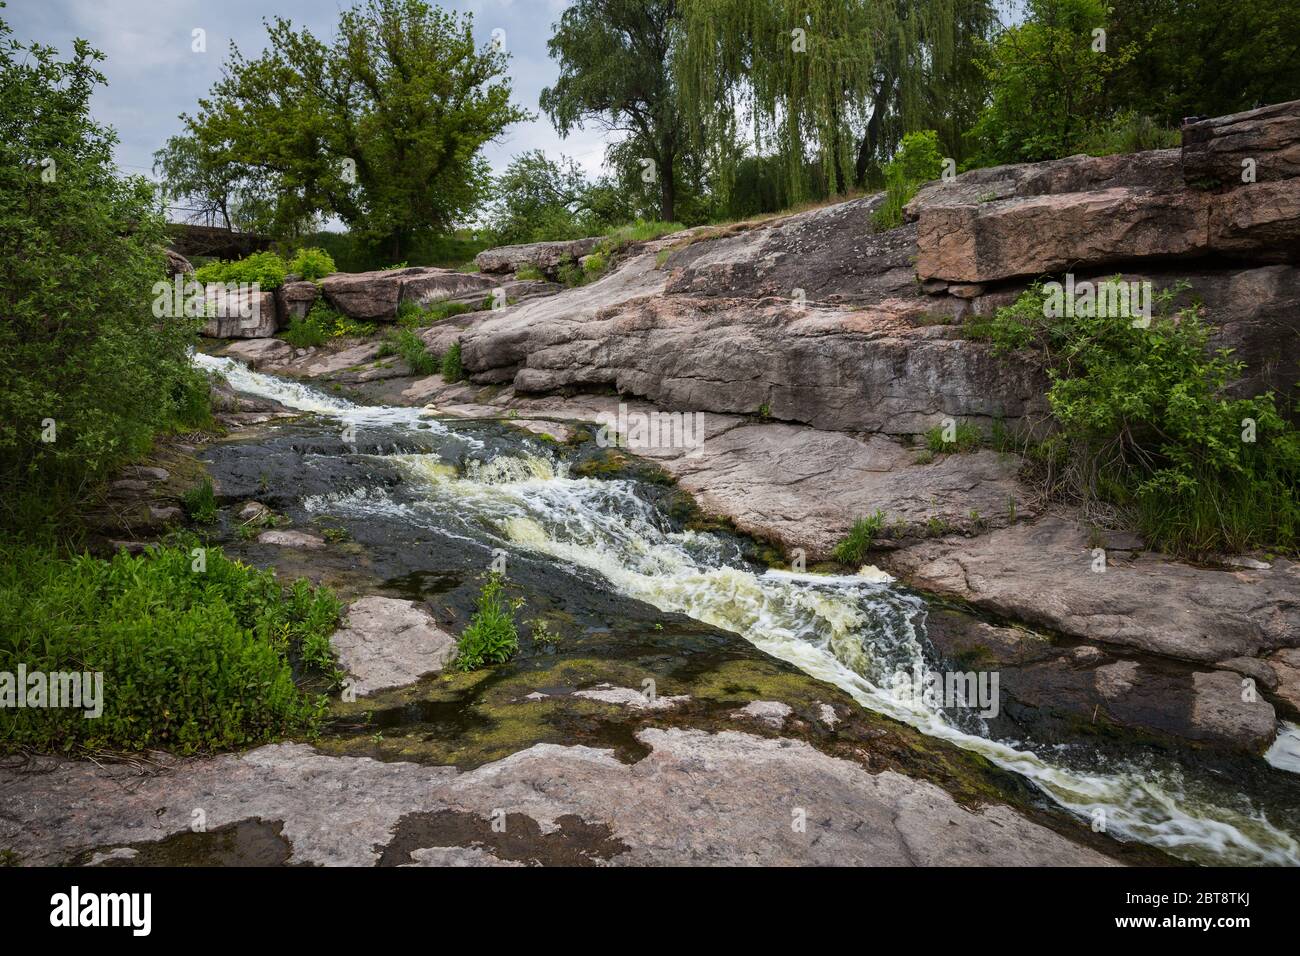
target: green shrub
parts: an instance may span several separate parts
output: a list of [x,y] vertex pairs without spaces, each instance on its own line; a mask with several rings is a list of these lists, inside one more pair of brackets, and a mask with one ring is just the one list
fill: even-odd
[[325,250],[314,247],[305,247],[298,250],[288,264],[288,271],[300,275],[304,280],[315,281],[337,271],[333,258]]
[[518,637],[512,609],[502,595],[503,585],[500,577],[494,574],[484,586],[481,592],[477,609],[470,624],[460,636],[456,666],[464,672],[508,661],[518,651]]
[[0,671],[14,672],[21,662],[29,672],[103,672],[102,715],[88,720],[79,709],[53,708],[1,709],[0,748],[66,752],[163,748],[183,753],[247,746],[315,730],[324,711],[324,698],[304,694],[295,686],[290,660],[295,651],[331,673],[333,664],[325,649],[340,610],[334,594],[301,581],[285,593],[272,575],[231,560],[214,547],[199,552],[192,540],[134,558],[123,551],[108,561],[87,556],[63,557],[37,546],[0,547]]
[[1300,542],[1300,433],[1278,413],[1272,393],[1246,398],[1230,397],[1227,385],[1241,376],[1243,364],[1230,360],[1227,350],[1209,350],[1210,331],[1195,306],[1176,311],[1172,305],[1182,286],[1156,293],[1150,323],[1145,329],[1126,317],[1046,317],[1044,290],[1036,285],[994,316],[983,332],[1004,350],[1018,344],[1033,349],[1052,381],[1047,397],[1061,431],[1032,450],[1032,456],[1042,463],[1053,491],[1088,505],[1100,503],[1128,517],[1152,546],[1187,556],[1264,547],[1294,551]]
[[386,337],[384,346],[381,350],[382,354],[396,354],[406,362],[413,374],[424,376],[431,375],[439,370],[438,357],[429,352],[425,343],[415,332],[408,328],[399,328],[390,331]]
[[252,254],[240,260],[214,262],[195,269],[194,278],[204,284],[213,282],[259,284],[261,291],[271,291],[281,286],[289,270],[283,259],[277,253],[266,251]]
[[597,278],[604,272],[607,267],[607,261],[605,255],[599,252],[592,252],[581,265],[586,275],[588,282]]
[[458,340],[450,347],[442,358],[441,373],[446,383],[452,383],[460,381],[464,376],[461,355],[461,347]]
[[122,464],[148,451],[155,433],[205,418],[200,380],[186,354],[195,341],[198,319],[150,315],[150,303],[164,279],[165,226],[149,183],[140,177],[119,178],[113,156],[115,134],[90,119],[90,101],[103,77],[95,68],[99,53],[80,44],[66,61],[51,47],[24,47],[16,43],[7,24],[0,20],[0,260],[4,272],[0,285],[0,535],[15,530],[31,532],[62,526],[91,495],[91,488]]
[[529,264],[523,266],[515,272],[515,278],[518,280],[532,280],[537,281],[546,279],[546,276],[534,265]]
[[290,321],[288,327],[279,334],[281,338],[296,348],[320,347],[325,344],[328,334],[322,323],[320,318],[313,309],[306,317],[293,317]]
[[211,524],[216,521],[217,511],[217,503],[211,479],[204,478],[201,484],[186,492],[182,497],[183,504],[187,514],[192,521],[199,524]]
[[938,178],[942,174],[943,158],[940,152],[938,134],[933,130],[905,134],[897,154],[884,168],[886,189],[883,203],[872,218],[877,229],[885,230],[903,225],[903,209],[923,184]]
[[467,312],[474,311],[473,307],[460,303],[443,300],[422,306],[417,303],[408,301],[400,303],[397,310],[397,323],[401,326],[409,328],[426,327],[451,316]]
[[1148,116],[1125,112],[1096,125],[1082,141],[1079,147],[1083,152],[1097,156],[1173,148],[1181,146],[1181,134],[1179,130],[1163,127]]
[[979,447],[982,441],[982,435],[976,427],[966,422],[956,422],[952,428],[950,441],[945,433],[946,429],[942,424],[928,430],[925,435],[927,449],[933,454],[969,452]]
[[833,553],[834,558],[841,563],[855,565],[861,563],[870,549],[876,537],[883,528],[885,516],[883,511],[878,510],[873,515],[859,519],[855,522],[849,532],[835,547]]

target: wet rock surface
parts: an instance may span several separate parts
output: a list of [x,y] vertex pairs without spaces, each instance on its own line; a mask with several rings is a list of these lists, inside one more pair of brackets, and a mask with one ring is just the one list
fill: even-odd
[[[633,764],[624,763],[607,750],[539,744],[467,773],[448,768],[329,756],[297,743],[263,747],[242,755],[171,763],[163,773],[139,778],[121,769],[64,761],[42,761],[39,768],[0,770],[0,791],[14,812],[0,823],[5,841],[29,863],[66,863],[91,849],[143,848],[169,838],[197,844],[250,820],[275,821],[290,864],[355,865],[431,863],[455,848],[471,851],[473,862],[618,865],[783,864],[858,865],[1107,865],[1111,860],[1001,806],[965,809],[938,787],[888,771],[874,774],[799,742],[762,738],[743,733],[648,728],[637,735],[648,754]],[[194,809],[203,810],[210,833],[190,833]],[[503,833],[492,826],[493,814],[505,824]]]

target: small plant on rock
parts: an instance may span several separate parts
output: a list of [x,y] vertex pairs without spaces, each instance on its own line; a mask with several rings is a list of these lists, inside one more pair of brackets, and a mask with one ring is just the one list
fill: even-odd
[[833,555],[837,561],[846,564],[859,564],[864,560],[876,537],[884,526],[885,515],[883,511],[878,510],[873,515],[859,519],[854,524],[848,534],[835,547]]
[[503,595],[503,582],[499,575],[494,574],[482,588],[477,609],[470,624],[460,636],[456,666],[464,672],[508,661],[518,650],[518,637],[513,615],[513,609]]

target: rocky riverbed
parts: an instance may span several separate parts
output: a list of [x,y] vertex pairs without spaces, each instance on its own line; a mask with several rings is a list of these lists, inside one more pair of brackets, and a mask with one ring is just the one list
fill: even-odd
[[[917,438],[945,420],[1033,433],[1048,423],[1042,373],[962,332],[1049,269],[1189,283],[1220,343],[1248,362],[1241,392],[1273,388],[1289,408],[1300,377],[1300,190],[1292,104],[1194,127],[1184,149],[976,171],[921,191],[898,230],[870,228],[878,196],[725,229],[700,229],[618,249],[605,276],[580,288],[508,277],[525,266],[548,274],[592,245],[519,247],[483,254],[480,275],[413,268],[286,285],[256,337],[218,342],[198,361],[220,374],[227,437],[201,447],[174,447],[120,482],[103,524],[105,547],[174,525],[177,493],[205,469],[218,485],[224,546],[254,563],[331,584],[352,604],[334,643],[358,698],[336,701],[323,738],[208,759],[109,766],[42,760],[0,770],[0,791],[15,810],[0,835],[22,858],[42,862],[215,861],[418,864],[801,862],[1030,864],[1128,862],[1300,864],[1300,565],[1276,554],[1222,555],[1193,565],[1152,552],[1133,534],[1105,529],[1035,491],[1017,454],[992,448],[934,455]],[[301,350],[267,334],[320,296],[353,318],[392,322],[400,302],[458,301],[473,308],[418,332],[433,351],[459,344],[468,381],[416,376],[372,339]],[[525,626],[520,658],[490,671],[459,674],[447,668],[489,566],[502,559]],[[918,669],[998,674],[1001,705],[995,713],[901,698],[890,680]],[[1205,186],[1206,167],[1233,161],[1243,129],[1277,161],[1259,183]],[[699,440],[609,444],[610,426],[685,413]],[[835,566],[830,553],[858,517],[885,515],[866,568]],[[252,501],[288,522],[247,541],[233,532]]]

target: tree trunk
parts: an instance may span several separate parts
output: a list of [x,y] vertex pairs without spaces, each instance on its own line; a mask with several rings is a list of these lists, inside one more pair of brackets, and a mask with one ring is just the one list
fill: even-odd
[[873,109],[858,151],[855,173],[855,184],[860,187],[865,187],[867,170],[879,146],[881,128],[887,105],[887,93],[890,81],[887,77],[882,80],[873,103]]
[[660,221],[669,222],[675,221],[675,181],[673,165],[673,153],[665,151],[664,155],[665,159],[660,168],[661,201],[660,206]]

